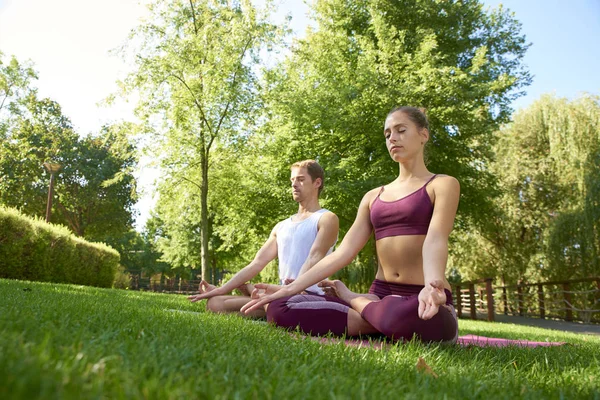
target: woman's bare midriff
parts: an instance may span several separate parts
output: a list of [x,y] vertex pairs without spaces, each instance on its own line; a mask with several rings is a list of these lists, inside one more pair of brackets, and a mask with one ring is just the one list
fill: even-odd
[[[394,283],[405,284],[424,285],[422,248],[426,235],[404,235],[402,236],[393,236],[387,237],[377,240],[376,245],[379,264],[376,279],[382,280]],[[444,286],[448,289],[450,289],[448,282],[444,278]]]

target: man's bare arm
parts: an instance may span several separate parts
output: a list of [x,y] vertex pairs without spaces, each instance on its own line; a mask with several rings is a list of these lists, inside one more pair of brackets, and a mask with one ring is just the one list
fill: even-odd
[[188,299],[194,302],[215,296],[228,294],[241,285],[250,280],[263,270],[268,263],[277,257],[277,239],[276,234],[278,226],[277,224],[273,229],[268,239],[257,253],[254,259],[250,263],[237,273],[227,282],[222,286],[208,292],[202,293],[197,295],[189,296]]

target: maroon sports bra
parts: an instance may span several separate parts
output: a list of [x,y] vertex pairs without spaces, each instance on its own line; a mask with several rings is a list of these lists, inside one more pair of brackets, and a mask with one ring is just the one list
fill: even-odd
[[437,176],[433,175],[420,189],[400,199],[393,201],[384,201],[379,198],[384,189],[383,186],[371,206],[370,213],[371,222],[374,228],[376,241],[382,238],[393,236],[412,235],[426,235],[433,213],[433,205],[426,189],[427,185]]

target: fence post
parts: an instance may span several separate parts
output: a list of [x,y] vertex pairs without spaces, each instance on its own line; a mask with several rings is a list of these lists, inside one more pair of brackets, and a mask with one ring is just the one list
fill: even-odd
[[469,286],[470,307],[470,313],[472,321],[477,319],[476,312],[475,294],[474,287],[474,283],[470,283]]
[[456,297],[457,315],[458,317],[462,317],[462,300],[461,285],[457,284],[455,294],[456,292]]
[[570,287],[569,283],[565,283],[564,285],[563,283],[563,291],[564,299],[566,306],[566,316],[565,320],[568,321],[573,321],[573,316],[572,303],[571,294],[569,293],[570,289]]
[[541,319],[545,319],[545,311],[544,296],[542,283],[537,285],[538,289],[538,302],[540,313],[540,317]]
[[488,321],[494,322],[493,321],[495,320],[494,309],[494,302],[492,288],[492,279],[488,278],[485,280],[486,284],[486,289],[487,307]]
[[524,303],[523,297],[522,288],[520,284],[521,283],[517,284],[518,305],[519,316],[523,316],[523,301]]
[[507,296],[506,286],[503,286],[502,289],[503,293],[502,296],[504,312],[505,315],[508,315],[508,311]]

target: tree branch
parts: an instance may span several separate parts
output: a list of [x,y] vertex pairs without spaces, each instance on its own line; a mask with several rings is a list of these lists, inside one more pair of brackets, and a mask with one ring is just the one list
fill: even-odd
[[190,0],[189,3],[190,3],[190,7],[192,11],[192,16],[194,29],[195,35],[198,35],[198,29],[196,20],[195,16],[195,12],[193,4],[193,0]]
[[172,74],[167,75],[175,78],[180,81],[182,85],[186,88],[191,95],[193,99],[195,104],[200,112],[202,120],[206,124],[209,129],[209,131],[213,131],[205,115],[202,107],[199,102],[194,93],[184,80],[178,76],[173,74]]
[[[217,135],[224,120],[228,113],[229,108],[233,100],[230,99],[227,103],[223,112],[220,118],[216,128],[212,134],[211,133],[211,138],[207,146],[207,152],[210,151],[210,147],[211,147],[214,140]],[[238,68],[235,70],[231,86],[231,91],[233,92],[236,84],[237,76],[238,78],[238,73],[242,64],[243,59],[251,44],[253,39],[251,36],[246,43],[243,49],[239,59]]]

